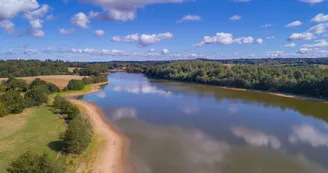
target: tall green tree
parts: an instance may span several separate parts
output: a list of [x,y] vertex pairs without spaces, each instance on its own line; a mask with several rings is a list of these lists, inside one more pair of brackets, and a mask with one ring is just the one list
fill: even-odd
[[21,113],[24,109],[26,104],[24,99],[21,95],[20,92],[11,90],[4,93],[5,94],[0,95],[0,100],[5,106],[8,109],[9,113],[15,113],[13,114]]

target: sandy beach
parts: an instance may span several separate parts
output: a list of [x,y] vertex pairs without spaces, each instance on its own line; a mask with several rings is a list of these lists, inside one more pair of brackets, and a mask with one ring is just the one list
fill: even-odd
[[[99,91],[100,86],[107,83],[101,83],[93,85],[92,90],[86,93],[82,93],[70,95],[66,96],[71,102],[79,106],[83,110],[84,114],[90,121],[93,127],[96,139],[100,143],[96,150],[93,154],[95,157],[91,167],[92,172],[97,173],[123,173],[128,172],[129,166],[127,166],[127,160],[128,142],[126,138],[114,127],[110,124],[98,106],[92,103],[85,101],[81,100],[77,100],[75,96],[87,94],[94,93]],[[79,167],[77,171],[79,173],[83,173],[86,165],[82,162]],[[88,165],[88,169],[90,170],[90,165]]]

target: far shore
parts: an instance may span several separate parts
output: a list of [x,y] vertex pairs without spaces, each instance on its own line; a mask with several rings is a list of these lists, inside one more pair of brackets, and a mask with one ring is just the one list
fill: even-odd
[[[93,154],[96,157],[91,167],[92,167],[93,172],[112,173],[112,172],[121,173],[131,172],[132,168],[128,162],[129,158],[128,156],[129,152],[129,142],[127,138],[115,127],[109,122],[102,111],[100,107],[94,104],[87,101],[79,100],[76,97],[87,94],[95,93],[100,91],[100,86],[109,83],[105,82],[103,83],[93,84],[91,90],[89,91],[65,95],[65,97],[75,104],[82,108],[82,112],[89,118],[93,127],[96,138],[98,147]],[[81,163],[79,168],[78,168],[77,172],[83,172],[85,168],[88,163]]]

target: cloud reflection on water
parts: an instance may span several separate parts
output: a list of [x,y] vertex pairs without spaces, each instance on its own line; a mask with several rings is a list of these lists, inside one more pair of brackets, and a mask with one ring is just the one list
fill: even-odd
[[171,91],[167,91],[159,89],[156,87],[152,86],[147,83],[143,84],[137,85],[124,85],[114,86],[113,89],[114,91],[121,92],[127,92],[135,94],[154,94],[166,96],[170,96],[172,93]]
[[304,143],[310,144],[313,147],[328,147],[328,134],[326,133],[321,132],[321,131],[313,126],[304,124],[302,125],[301,125],[293,127],[292,132],[292,133],[289,137],[289,141],[291,144]]
[[251,130],[249,129],[244,127],[240,127],[236,126],[238,127],[233,127],[231,130],[233,134],[237,137],[244,139],[248,144],[254,147],[269,147],[269,146],[274,149],[278,149],[281,147],[281,143],[279,139],[277,137],[263,133],[264,132]]
[[116,121],[124,118],[137,118],[137,113],[136,109],[132,108],[123,108],[119,109],[116,109],[111,112],[111,118]]

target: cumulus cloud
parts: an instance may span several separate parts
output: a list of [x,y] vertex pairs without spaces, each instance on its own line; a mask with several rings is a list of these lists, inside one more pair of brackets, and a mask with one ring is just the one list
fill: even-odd
[[328,23],[321,23],[319,24],[314,26],[309,29],[308,32],[315,34],[322,34],[326,32],[327,32],[328,28]]
[[27,12],[31,10],[33,10],[39,7],[39,5],[37,1],[35,0],[0,0],[0,21],[4,20],[8,20],[14,17],[18,14],[23,12]]
[[59,31],[60,34],[67,35],[74,34],[76,31],[77,30],[73,28],[69,29],[60,28]]
[[163,49],[162,52],[163,55],[165,55],[169,54],[169,50],[167,49]]
[[173,34],[169,32],[165,32],[167,33],[154,34],[148,35],[149,34],[144,34],[140,35],[138,34],[128,35],[123,37],[117,36],[113,36],[112,39],[113,42],[123,42],[132,43],[136,43],[140,46],[143,47],[151,45],[161,41],[165,39],[169,39],[173,38]]
[[32,28],[32,27],[28,29],[27,34],[31,36],[37,37],[41,38],[39,37],[44,37],[45,35],[45,34],[42,30],[37,28]]
[[293,144],[304,143],[311,145],[313,147],[328,147],[328,134],[320,131],[313,126],[303,124],[305,125],[301,125],[293,127],[292,133],[289,137],[289,142]]
[[311,40],[315,38],[314,34],[313,34],[309,32],[305,32],[303,33],[294,33],[290,36],[289,36],[288,40],[291,41],[300,41],[307,40]]
[[230,20],[240,20],[242,17],[243,16],[235,15],[231,17],[230,16]]
[[37,19],[44,17],[48,12],[50,8],[50,6],[46,4],[43,4],[41,7],[33,11],[28,11],[30,12],[25,13],[25,15],[24,15],[26,19],[30,20]]
[[104,33],[106,33],[102,30],[96,30],[95,32],[94,30],[94,34],[96,37],[100,37],[104,36]]
[[296,46],[296,44],[295,43],[291,43],[289,44],[285,44],[284,47],[286,47],[291,48]]
[[328,20],[328,14],[326,15],[322,13],[319,13],[319,14],[312,18],[311,21],[314,22],[319,22],[317,23],[323,22],[327,22]]
[[302,25],[302,22],[300,21],[296,21],[292,22],[286,25],[285,27],[296,27]]
[[135,18],[136,9],[138,8],[142,8],[147,5],[155,4],[176,3],[181,3],[185,1],[183,0],[123,0],[125,1],[119,0],[80,0],[80,2],[93,4],[94,5],[102,7],[104,10],[104,12],[97,12],[90,15],[92,17],[110,21],[115,20],[123,21],[132,20]]
[[314,4],[323,2],[325,0],[298,0],[305,3]]
[[303,47],[308,48],[321,48],[328,47],[328,42],[326,40],[322,39],[323,40],[316,40],[314,44],[304,44]]
[[214,44],[229,45],[234,43],[241,44],[250,44],[255,43],[260,44],[264,43],[262,39],[258,39],[254,42],[255,39],[252,37],[244,37],[234,38],[232,34],[230,33],[224,33],[220,32],[222,33],[218,33],[214,36],[205,36],[202,41],[196,44],[193,45],[197,47],[203,46],[206,44]]
[[263,132],[251,130],[247,128],[243,127],[233,127],[231,130],[232,132],[236,137],[244,139],[248,144],[254,147],[269,147],[269,146],[274,149],[278,149],[281,147],[281,143],[279,139],[277,137],[263,133]]
[[3,28],[6,32],[10,33],[14,32],[15,28],[15,25],[11,22],[8,20],[2,20],[4,21],[0,21],[0,28]]
[[35,20],[31,20],[30,23],[31,27],[37,29],[39,29],[43,27],[42,25],[43,21],[39,19],[33,19]]
[[197,15],[186,15],[181,18],[183,19],[178,20],[177,23],[182,23],[184,21],[199,21],[203,19],[199,16]]
[[76,14],[71,18],[71,22],[75,25],[82,28],[89,28],[90,21],[88,16],[82,12],[80,12]]
[[266,28],[274,26],[271,24],[265,24],[260,26],[263,28]]

